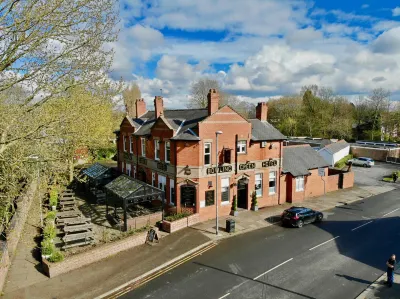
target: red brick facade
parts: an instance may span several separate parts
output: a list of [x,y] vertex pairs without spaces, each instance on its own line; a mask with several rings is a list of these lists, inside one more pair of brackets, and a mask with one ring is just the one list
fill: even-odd
[[[177,140],[173,138],[178,133],[183,122],[174,127],[168,115],[168,110],[164,111],[162,97],[155,97],[155,109],[157,117],[151,127],[150,132],[144,136],[137,136],[142,128],[126,117],[122,123],[118,140],[118,166],[121,171],[155,186],[164,187],[168,211],[188,211],[199,214],[202,221],[215,217],[215,195],[218,194],[219,215],[228,215],[231,209],[233,197],[237,196],[238,208],[251,209],[251,193],[258,187],[258,206],[263,207],[276,205],[286,202],[298,202],[310,197],[318,196],[324,194],[324,182],[318,175],[317,170],[310,170],[311,175],[304,178],[304,190],[296,193],[296,179],[289,174],[282,174],[283,137],[275,139],[271,138],[265,141],[255,139],[251,121],[245,119],[228,106],[218,109],[218,92],[212,89],[208,97],[209,106],[205,118],[189,131],[198,139]],[[260,103],[257,108],[257,117],[266,123],[268,107],[265,103]],[[218,154],[216,155],[216,131],[223,131],[218,137]],[[218,163],[218,189],[216,192],[216,180],[215,167]],[[155,151],[156,142],[159,142],[158,160]],[[169,159],[165,152],[169,144]],[[138,104],[143,106],[143,100]],[[144,109],[140,107],[142,115]],[[179,115],[179,111],[173,112]],[[141,152],[145,147],[145,153]]]

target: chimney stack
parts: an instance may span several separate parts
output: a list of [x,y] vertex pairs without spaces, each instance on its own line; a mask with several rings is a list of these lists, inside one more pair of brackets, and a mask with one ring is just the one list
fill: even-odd
[[259,102],[256,108],[256,118],[262,121],[267,121],[268,111],[268,106],[266,102]]
[[137,99],[135,104],[136,106],[136,118],[138,118],[145,114],[147,111],[146,104],[143,98],[141,99]]
[[208,104],[208,114],[209,116],[213,114],[218,110],[219,106],[219,95],[216,89],[210,89],[208,95],[207,94]]
[[156,96],[154,100],[155,114],[155,118],[161,117],[159,116],[162,114],[164,114],[163,99],[161,96]]

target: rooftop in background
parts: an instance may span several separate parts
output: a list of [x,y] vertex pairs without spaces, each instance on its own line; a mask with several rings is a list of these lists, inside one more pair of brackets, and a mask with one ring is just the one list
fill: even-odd
[[309,146],[288,146],[283,148],[283,172],[293,174],[291,175],[295,177],[305,175],[309,175],[309,170],[319,168],[328,167],[329,165],[323,158],[319,153]]
[[381,148],[381,147],[385,148],[389,147],[390,148],[400,147],[400,144],[398,143],[393,142],[377,141],[356,141],[353,145],[369,147]]
[[340,141],[326,145],[323,149],[325,149],[332,154],[338,153],[339,152],[344,149],[349,147],[351,145],[346,142],[347,141],[342,140]]
[[313,149],[318,150],[325,147],[325,146],[338,141],[337,139],[325,139],[321,138],[301,137],[288,137],[288,139],[284,142],[284,146],[299,145],[306,144],[310,145]]

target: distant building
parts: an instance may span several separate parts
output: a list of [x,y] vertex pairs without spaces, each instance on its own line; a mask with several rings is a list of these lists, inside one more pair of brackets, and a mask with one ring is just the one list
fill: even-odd
[[350,144],[343,140],[340,141],[335,143],[332,143],[327,145],[323,148],[318,151],[319,154],[323,157],[325,161],[329,163],[329,165],[333,167],[337,162],[346,156],[349,155],[350,151]]

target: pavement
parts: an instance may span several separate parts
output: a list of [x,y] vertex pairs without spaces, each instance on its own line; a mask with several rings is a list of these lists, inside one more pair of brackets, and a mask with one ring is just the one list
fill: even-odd
[[[276,225],[221,240],[217,246],[159,277],[121,296],[120,298],[155,298],[159,299],[176,298],[212,298],[216,299],[229,298],[322,298],[326,299],[347,298],[355,298],[384,273],[388,257],[400,247],[400,205],[399,201],[400,190],[396,189],[389,192],[324,211],[325,220],[320,223],[307,225],[300,229],[294,228],[285,228],[280,225]],[[397,285],[392,288],[397,289]]]
[[[138,277],[145,275],[157,267],[162,268],[173,261],[188,254],[198,247],[213,241],[220,242],[225,238],[238,236],[243,233],[249,232],[270,226],[272,231],[276,230],[275,222],[283,210],[292,205],[284,203],[284,205],[262,209],[257,212],[247,211],[240,212],[236,219],[236,234],[227,234],[222,227],[220,237],[215,237],[215,220],[205,222],[161,238],[160,243],[154,246],[143,245],[116,255],[108,259],[59,276],[51,279],[42,274],[40,264],[37,259],[32,259],[32,250],[36,248],[34,242],[38,232],[31,230],[31,234],[24,234],[24,241],[19,244],[17,251],[17,257],[10,269],[7,282],[4,291],[4,298],[87,298],[93,298],[124,285]],[[348,205],[352,202],[394,189],[391,185],[370,187],[366,186],[343,190],[307,201],[303,204],[318,210],[325,210],[340,205]],[[226,217],[221,217],[220,225],[224,227]],[[169,266],[168,270],[174,268]],[[253,242],[251,239],[246,242]]]

